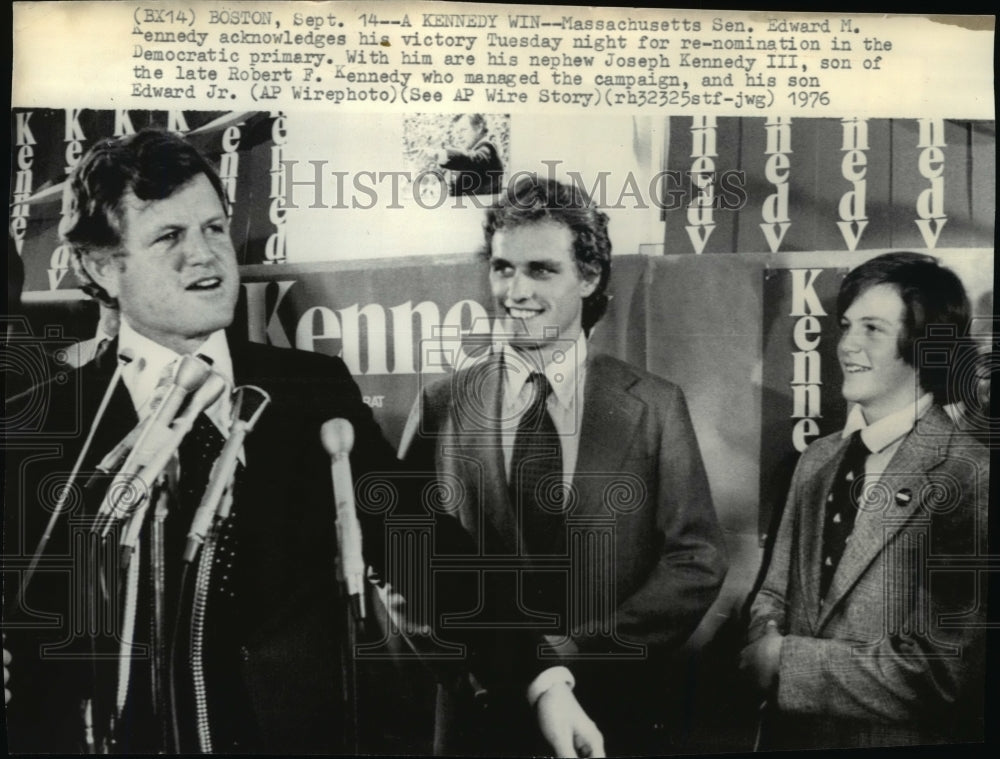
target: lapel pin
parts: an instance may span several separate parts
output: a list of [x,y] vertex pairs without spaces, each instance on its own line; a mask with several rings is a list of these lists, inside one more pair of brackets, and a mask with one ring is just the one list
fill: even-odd
[[911,489],[905,488],[898,491],[895,495],[895,501],[897,506],[902,507],[908,506],[912,499],[912,494]]

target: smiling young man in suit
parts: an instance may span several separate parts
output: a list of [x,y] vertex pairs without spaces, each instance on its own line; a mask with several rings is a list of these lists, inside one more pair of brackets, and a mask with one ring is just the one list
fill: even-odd
[[[986,448],[958,429],[941,406],[954,401],[954,375],[969,364],[969,301],[957,276],[928,255],[891,252],[874,258],[847,274],[836,302],[841,331],[837,354],[844,377],[842,391],[851,408],[844,430],[812,443],[797,464],[767,575],[752,605],[749,644],[741,654],[742,665],[769,700],[761,728],[762,749],[857,747],[968,741],[982,738],[985,599],[980,573],[959,569],[986,552],[989,461]],[[928,337],[927,351],[920,350],[920,338]]]
[[[481,539],[478,556],[466,559],[465,570],[479,576],[484,597],[501,597],[533,619],[549,640],[537,653],[541,660],[557,665],[547,674],[573,682],[582,705],[601,727],[610,754],[661,753],[670,747],[662,724],[680,684],[666,675],[668,658],[684,643],[715,599],[725,573],[724,549],[700,453],[682,391],[674,384],[590,348],[587,337],[605,311],[612,258],[606,217],[578,187],[532,176],[521,178],[487,214],[485,256],[497,313],[497,347],[490,355],[425,389],[414,406],[400,449],[406,460],[439,473],[443,481],[461,485],[464,496],[457,508],[462,523]],[[491,692],[486,710],[471,705],[460,678],[439,688],[439,752],[530,754],[538,749],[507,728],[522,703]],[[498,646],[495,657],[512,662],[515,654]]]
[[[59,231],[76,253],[87,290],[121,313],[121,329],[112,349],[72,374],[62,375],[7,404],[4,573],[5,679],[13,695],[6,714],[8,748],[18,752],[191,752],[350,753],[349,707],[342,689],[341,631],[348,611],[335,582],[337,546],[329,458],[320,443],[320,427],[331,418],[345,418],[354,428],[351,466],[357,478],[376,471],[391,480],[399,465],[342,360],[335,358],[228,338],[239,288],[236,254],[229,234],[226,193],[214,168],[182,137],[153,129],[99,142],[81,160],[68,181],[68,205]],[[119,571],[116,532],[104,547],[89,532],[104,489],[82,486],[101,459],[153,410],[158,389],[189,353],[204,358],[228,387],[253,385],[269,393],[271,403],[242,447],[230,511],[210,559],[203,548],[189,573],[180,567],[189,524],[230,426],[234,403],[226,391],[205,409],[179,451],[179,466],[142,528],[127,577]],[[564,682],[531,683],[542,667],[504,669],[503,680],[533,691],[538,709],[526,731],[536,722],[558,754],[601,754],[600,735]],[[29,588],[25,570],[81,448],[86,449],[78,479]],[[379,565],[383,538],[377,520],[366,519],[365,556]],[[505,640],[514,647],[535,645],[514,631]],[[464,639],[474,651],[483,641],[472,634]],[[477,673],[489,682],[497,671],[482,667]],[[460,543],[466,533],[455,528],[449,536]]]

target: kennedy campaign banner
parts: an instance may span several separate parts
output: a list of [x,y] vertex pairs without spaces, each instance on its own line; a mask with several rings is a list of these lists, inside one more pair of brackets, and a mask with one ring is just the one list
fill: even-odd
[[995,199],[995,122],[940,119],[798,118],[779,116],[741,119],[709,116],[671,117],[663,195],[675,198],[666,211],[665,246],[667,253],[735,253],[828,250],[852,251],[897,248],[939,249],[992,246]]
[[13,109],[11,116],[12,158],[9,241],[23,262],[26,292],[72,289],[80,286],[72,270],[70,249],[60,243],[57,226],[66,212],[63,190],[68,176],[83,155],[102,138],[124,136],[151,125],[184,134],[216,165],[228,197],[232,234],[239,262],[245,264],[285,259],[284,212],[280,204],[281,149],[285,134],[285,116],[261,112],[40,109]]
[[772,514],[781,512],[797,457],[816,439],[842,428],[845,416],[845,403],[840,392],[841,372],[837,362],[836,346],[839,336],[836,311],[836,295],[847,268],[803,267],[765,270],[763,278],[763,355],[761,388],[762,398],[759,531],[765,537],[772,529]]

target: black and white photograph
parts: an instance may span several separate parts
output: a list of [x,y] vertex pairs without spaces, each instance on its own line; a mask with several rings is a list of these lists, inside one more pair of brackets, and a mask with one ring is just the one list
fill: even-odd
[[221,754],[439,756],[709,756],[820,749],[988,752],[993,742],[997,546],[989,531],[996,326],[994,283],[996,144],[992,70],[995,17],[407,2],[15,2],[6,306],[3,310],[3,636],[5,745],[11,754]]

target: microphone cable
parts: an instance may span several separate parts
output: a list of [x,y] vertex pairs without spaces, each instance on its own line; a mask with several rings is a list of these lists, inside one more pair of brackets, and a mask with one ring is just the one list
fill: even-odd
[[179,587],[180,591],[171,638],[167,678],[169,682],[170,717],[174,743],[173,753],[181,753],[180,736],[180,730],[177,707],[176,669],[178,640],[181,624],[183,620],[183,601],[190,564],[182,563]]

